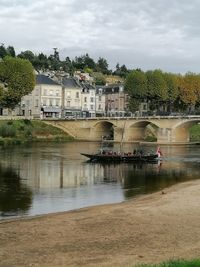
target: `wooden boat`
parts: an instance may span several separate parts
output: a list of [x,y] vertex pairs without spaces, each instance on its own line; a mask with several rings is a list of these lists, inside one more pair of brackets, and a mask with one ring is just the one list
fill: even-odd
[[104,153],[90,154],[82,153],[80,154],[88,158],[89,158],[90,161],[95,162],[132,162],[130,163],[139,162],[137,163],[144,162],[149,162],[149,163],[157,160],[160,159],[159,155],[157,154],[139,154],[125,153],[121,154],[113,153]]

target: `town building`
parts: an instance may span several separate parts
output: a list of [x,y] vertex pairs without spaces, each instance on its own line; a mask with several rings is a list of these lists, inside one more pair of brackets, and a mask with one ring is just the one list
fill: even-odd
[[50,78],[42,74],[38,74],[37,76],[36,74],[36,85],[34,89],[30,94],[23,97],[21,103],[21,115],[28,116],[32,116],[35,118],[61,118],[62,98],[62,86],[58,83],[54,81]]
[[62,80],[63,92],[63,100],[62,104],[63,110],[63,114],[64,118],[77,118],[82,116],[82,88],[78,82],[73,78],[68,78],[64,77]]
[[95,117],[96,115],[96,106],[95,99],[96,91],[95,87],[88,83],[82,82],[80,84],[82,88],[82,116],[83,118],[90,117]]
[[105,95],[105,115],[111,117],[119,117],[126,116],[128,111],[128,102],[129,98],[127,93],[124,91],[124,87],[123,84],[112,84],[114,85],[104,86],[103,88],[103,92]]
[[96,115],[97,117],[101,117],[105,116],[105,109],[106,101],[106,97],[104,93],[104,90],[102,86],[97,86],[96,89]]

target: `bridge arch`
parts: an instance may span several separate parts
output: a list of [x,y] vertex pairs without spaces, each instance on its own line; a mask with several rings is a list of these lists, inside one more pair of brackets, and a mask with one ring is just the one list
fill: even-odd
[[189,129],[196,124],[200,123],[200,119],[191,119],[193,120],[182,121],[173,126],[172,130],[173,140],[175,142],[189,142],[190,140],[190,134]]
[[159,127],[156,123],[152,123],[151,121],[147,120],[141,120],[143,121],[138,121],[131,124],[128,128],[126,132],[126,139],[129,141],[140,141],[145,140],[147,136],[151,136],[157,139],[157,134]]
[[115,130],[116,125],[114,125],[114,123],[104,120],[106,121],[99,121],[92,126],[91,129],[91,138],[97,140],[103,140],[101,139],[110,140],[115,140]]

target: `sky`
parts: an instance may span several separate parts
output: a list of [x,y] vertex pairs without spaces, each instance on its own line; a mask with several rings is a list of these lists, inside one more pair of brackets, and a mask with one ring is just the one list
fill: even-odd
[[0,42],[6,46],[13,45],[17,53],[27,50],[30,50],[37,54],[42,52],[48,55],[53,53],[53,48],[57,47],[62,59],[68,56],[72,59],[76,56],[80,56],[88,53],[96,62],[100,56],[106,59],[110,69],[115,69],[116,64],[125,65],[130,69],[140,68],[145,71],[151,69],[160,69],[164,71],[179,73],[184,73],[190,71],[200,73],[200,0],[90,0],[0,0]]

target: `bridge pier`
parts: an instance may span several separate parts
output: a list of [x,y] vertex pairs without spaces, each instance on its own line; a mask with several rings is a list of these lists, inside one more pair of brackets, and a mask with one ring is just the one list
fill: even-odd
[[161,142],[159,143],[166,142],[172,142],[172,129],[168,128],[158,128],[157,133],[157,142]]

